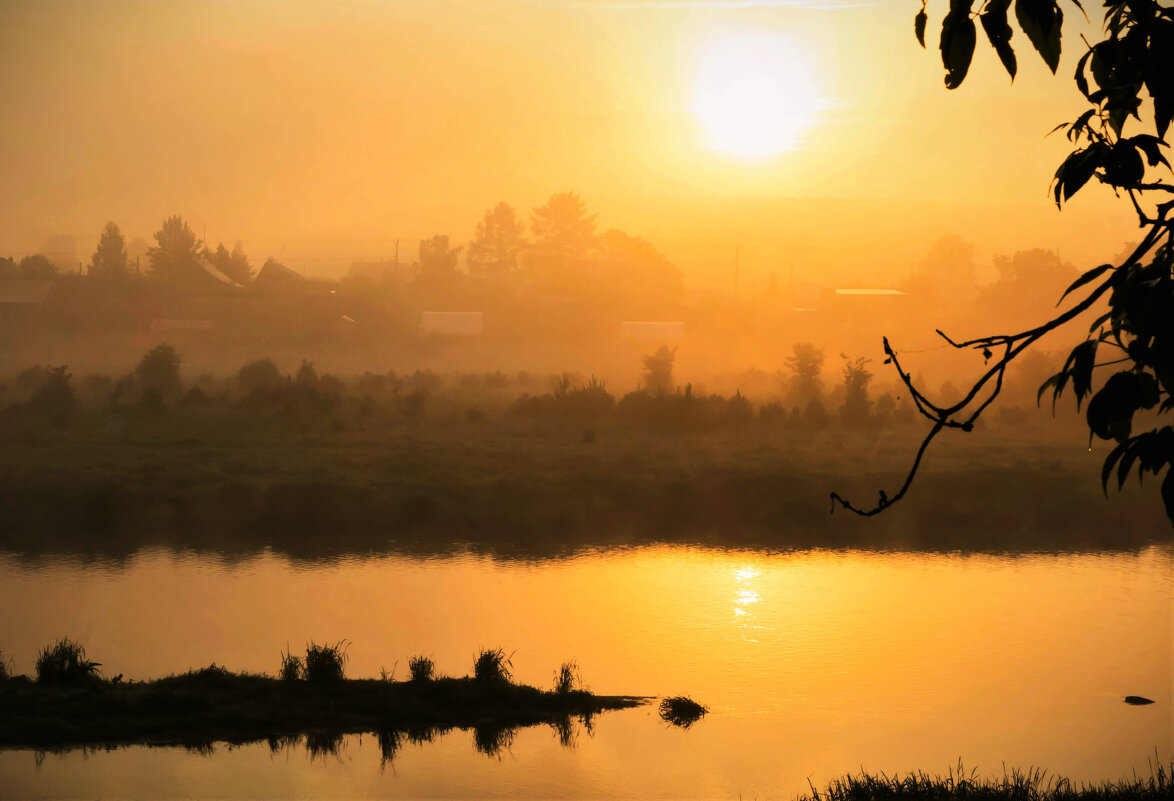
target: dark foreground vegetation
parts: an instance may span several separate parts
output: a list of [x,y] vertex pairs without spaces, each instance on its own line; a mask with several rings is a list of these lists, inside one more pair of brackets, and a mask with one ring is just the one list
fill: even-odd
[[562,739],[572,738],[575,720],[589,727],[594,716],[603,711],[634,707],[650,699],[631,696],[597,696],[584,689],[571,662],[557,672],[554,689],[546,691],[512,682],[508,657],[500,650],[487,650],[478,657],[472,676],[448,677],[412,672],[410,680],[345,678],[346,643],[308,645],[305,658],[284,653],[278,677],[231,671],[216,665],[150,681],[127,681],[120,675],[104,680],[81,646],[65,638],[46,648],[38,659],[36,679],[0,674],[0,748],[27,747],[43,749],[131,744],[176,745],[204,748],[215,742],[239,743],[268,740],[271,744],[289,744],[306,738],[308,748],[327,751],[347,733],[375,732],[385,752],[404,740],[425,741],[454,728],[472,730],[477,749],[492,754],[508,743],[517,727],[550,724]]
[[979,778],[975,771],[966,772],[961,763],[945,776],[917,772],[903,776],[863,773],[835,779],[821,792],[812,785],[810,796],[804,796],[798,801],[884,801],[888,799],[935,800],[971,799],[977,801],[988,799],[1014,799],[1018,801],[1095,801],[1099,799],[1115,799],[1122,801],[1137,799],[1168,799],[1174,796],[1174,763],[1167,765],[1151,762],[1152,772],[1149,777],[1126,779],[1095,784],[1075,784],[1063,777],[1051,777],[1041,770],[1012,770],[1000,778]]

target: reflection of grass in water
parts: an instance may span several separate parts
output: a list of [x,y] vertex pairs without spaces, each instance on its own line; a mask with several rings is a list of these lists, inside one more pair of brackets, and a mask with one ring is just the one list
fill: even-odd
[[684,696],[663,698],[659,706],[659,714],[661,719],[672,725],[685,729],[689,728],[697,722],[708,712],[708,708]]
[[325,760],[330,756],[338,759],[343,741],[343,735],[335,732],[320,732],[312,731],[306,733],[305,738],[306,749],[312,761],[319,758]]
[[487,723],[473,727],[474,746],[477,751],[490,757],[501,758],[502,752],[509,749],[513,742],[516,732],[516,727],[502,725],[494,723]]
[[384,730],[376,733],[378,745],[380,750],[380,762],[381,770],[394,762],[395,757],[404,744],[406,733],[400,730]]
[[1151,776],[1096,784],[1075,784],[1063,777],[1050,777],[1040,769],[1019,770],[1014,768],[999,778],[977,778],[975,770],[966,771],[961,762],[944,776],[916,772],[904,776],[864,773],[833,779],[821,793],[812,783],[810,796],[804,796],[798,801],[883,801],[887,799],[919,799],[948,800],[1021,799],[1025,801],[1093,801],[1097,799],[1114,799],[1118,801],[1132,801],[1136,799],[1168,799],[1174,796],[1174,760],[1168,766],[1151,759]]
[[290,733],[275,735],[268,737],[266,741],[272,755],[276,755],[285,750],[294,750],[301,742],[304,736],[299,733],[289,734]]

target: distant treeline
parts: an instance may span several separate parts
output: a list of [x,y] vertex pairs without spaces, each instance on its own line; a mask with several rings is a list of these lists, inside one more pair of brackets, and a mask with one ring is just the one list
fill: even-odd
[[[65,366],[32,365],[0,385],[0,420],[19,426],[35,423],[64,428],[81,415],[98,412],[159,418],[171,411],[190,415],[200,413],[279,414],[291,419],[331,419],[341,414],[359,420],[377,417],[418,427],[435,411],[448,418],[458,415],[473,423],[490,417],[590,425],[611,419],[665,432],[759,424],[815,430],[837,425],[851,429],[915,423],[917,416],[911,403],[897,391],[869,392],[873,376],[866,359],[843,357],[838,383],[828,389],[824,380],[824,351],[809,342],[793,345],[793,354],[774,375],[752,370],[742,378],[758,392],[713,393],[675,379],[676,348],[662,346],[644,357],[641,382],[635,390],[616,396],[600,378],[565,372],[543,378],[523,371],[512,376],[501,372],[443,374],[418,369],[410,373],[366,373],[348,380],[320,371],[307,359],[292,373],[284,373],[272,358],[252,359],[227,378],[206,374],[185,382],[180,351],[167,343],[150,349],[130,372],[118,377],[92,373],[77,380]],[[1028,420],[1029,410],[1015,405],[999,410],[994,419],[1007,424]],[[947,403],[956,391],[948,381],[940,392]],[[1020,397],[1035,390],[1029,380]]]

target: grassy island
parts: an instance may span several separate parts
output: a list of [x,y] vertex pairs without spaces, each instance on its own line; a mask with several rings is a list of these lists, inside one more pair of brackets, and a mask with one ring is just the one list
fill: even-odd
[[[582,688],[581,682],[557,681],[553,691],[511,682],[508,660],[500,650],[486,651],[478,659],[473,677],[441,677],[415,672],[408,681],[344,678],[345,650],[342,646],[309,646],[306,660],[286,656],[280,677],[231,671],[216,665],[146,682],[101,678],[81,647],[65,639],[43,651],[36,680],[19,675],[0,680],[0,748],[26,747],[52,749],[72,746],[137,744],[198,746],[215,742],[283,741],[303,735],[327,739],[350,733],[373,732],[393,743],[404,737],[427,740],[450,728],[472,729],[479,748],[491,752],[522,726],[549,724],[561,732],[575,719],[588,721],[599,712],[637,706],[650,700],[634,696],[598,696]],[[571,662],[559,675],[578,677]]]

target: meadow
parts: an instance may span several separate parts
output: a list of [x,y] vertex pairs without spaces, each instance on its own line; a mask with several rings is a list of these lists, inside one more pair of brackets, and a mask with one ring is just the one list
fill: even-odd
[[1130,488],[1105,498],[1099,482],[1101,451],[1089,449],[1079,417],[1052,418],[1046,410],[1015,406],[932,449],[908,501],[867,522],[830,509],[831,490],[866,501],[900,485],[924,428],[908,407],[871,399],[864,419],[848,420],[831,392],[818,404],[789,408],[782,397],[695,393],[691,387],[612,394],[601,382],[565,374],[549,377],[478,374],[370,374],[341,379],[304,370],[287,376],[262,359],[225,379],[208,377],[163,392],[135,375],[116,381],[98,375],[67,381],[71,400],[54,415],[50,371],[8,382],[0,403],[0,549],[20,553],[70,552],[122,556],[151,545],[245,554],[267,547],[301,558],[378,551],[437,553],[463,548],[519,557],[558,555],[584,548],[675,542],[777,549],[835,547],[1010,551],[1135,548],[1170,537],[1156,498]]

